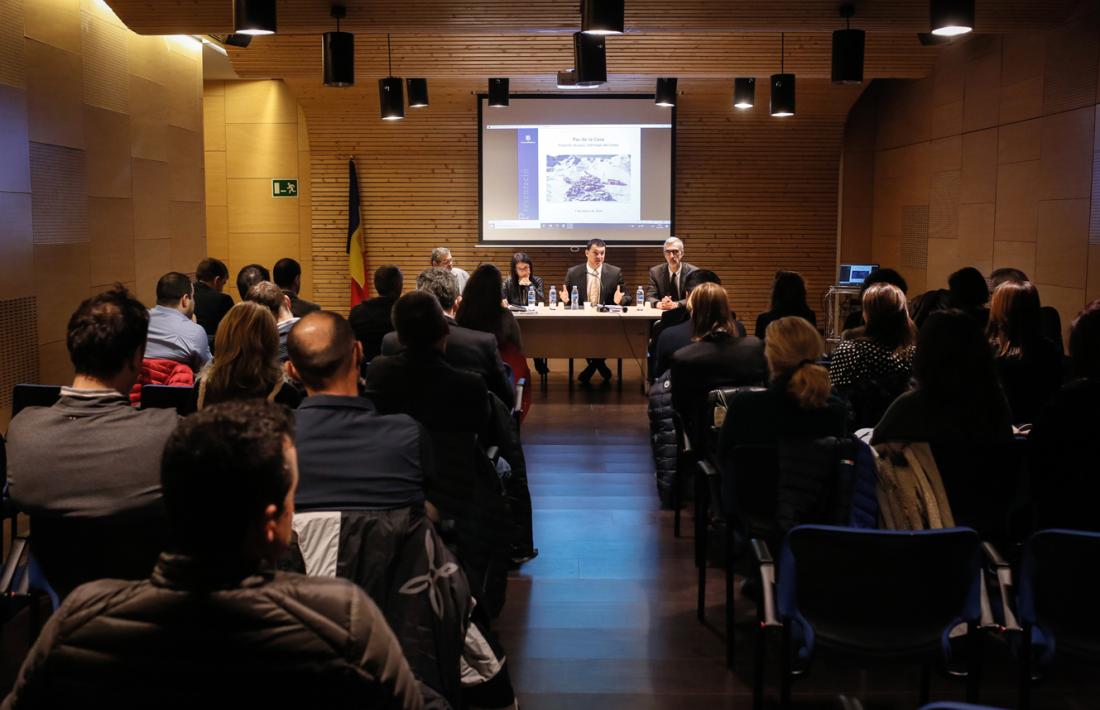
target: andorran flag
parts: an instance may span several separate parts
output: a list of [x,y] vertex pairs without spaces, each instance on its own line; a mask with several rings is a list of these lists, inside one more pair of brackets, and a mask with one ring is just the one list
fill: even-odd
[[353,307],[368,298],[368,290],[366,278],[366,269],[362,230],[360,219],[360,201],[356,166],[353,160],[349,160],[348,222],[346,251],[348,258],[348,264],[350,295],[350,306]]

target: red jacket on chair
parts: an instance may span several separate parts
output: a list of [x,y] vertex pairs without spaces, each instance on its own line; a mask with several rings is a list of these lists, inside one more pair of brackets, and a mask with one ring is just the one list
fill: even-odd
[[136,407],[140,405],[142,387],[147,384],[189,387],[194,385],[194,374],[191,368],[186,364],[166,359],[150,358],[145,358],[142,363],[141,371],[130,393],[131,404]]

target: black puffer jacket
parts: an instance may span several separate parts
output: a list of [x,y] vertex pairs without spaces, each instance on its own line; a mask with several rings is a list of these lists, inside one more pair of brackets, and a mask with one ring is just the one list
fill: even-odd
[[150,581],[100,580],[75,589],[49,621],[24,664],[15,687],[1,707],[16,708],[95,706],[117,708],[275,707],[422,708],[422,701],[416,682],[396,640],[376,605],[356,586],[344,580],[311,578],[292,574],[256,573],[243,578],[238,574],[215,579],[190,557],[161,555]]
[[667,508],[672,506],[672,494],[676,476],[678,448],[672,404],[671,377],[669,372],[665,372],[654,381],[650,388],[648,410],[650,422],[651,442],[654,457],[657,487],[662,506]]

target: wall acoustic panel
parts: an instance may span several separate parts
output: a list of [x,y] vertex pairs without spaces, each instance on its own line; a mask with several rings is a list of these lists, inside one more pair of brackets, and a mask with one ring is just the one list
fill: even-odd
[[927,268],[930,229],[929,208],[926,204],[916,206],[904,206],[902,212],[902,242],[901,262],[904,267],[920,269]]
[[24,34],[23,21],[23,0],[0,0],[0,84],[8,86],[21,88],[25,86],[24,56],[23,39]]
[[128,84],[127,31],[88,13],[81,13],[81,24],[83,43],[83,99],[86,104],[124,113],[128,112]]
[[0,411],[9,412],[12,404],[12,392],[14,384],[38,382],[38,357],[36,321],[36,302],[34,297],[0,300]]
[[931,185],[929,205],[925,208],[927,212],[927,230],[930,238],[939,239],[953,239],[958,237],[958,209],[960,196],[961,176],[961,171],[946,171],[933,175]]
[[1081,21],[1054,32],[1048,37],[1044,78],[1044,93],[1043,112],[1049,114],[1095,104],[1097,95],[1097,66],[1100,59],[1100,28],[1097,12]]
[[88,238],[85,151],[58,146],[35,143],[30,143],[30,153],[33,232],[35,244],[56,244],[86,242]]

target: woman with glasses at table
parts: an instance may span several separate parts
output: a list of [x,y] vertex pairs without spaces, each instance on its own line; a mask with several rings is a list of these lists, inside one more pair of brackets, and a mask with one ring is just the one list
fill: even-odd
[[[544,281],[533,273],[533,263],[526,252],[518,252],[513,254],[510,265],[510,276],[504,280],[502,287],[502,298],[506,305],[521,306],[527,306],[529,289],[532,285],[535,289],[536,303],[545,303]],[[536,371],[540,374],[547,374],[549,369],[545,358],[534,358]]]

